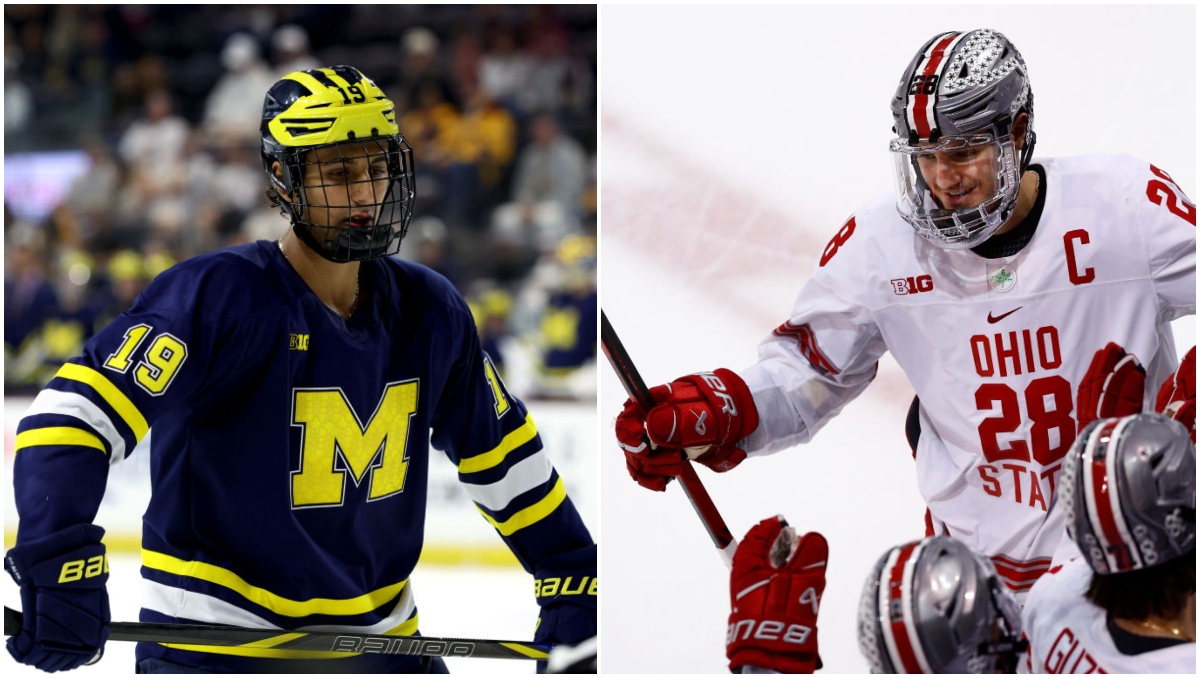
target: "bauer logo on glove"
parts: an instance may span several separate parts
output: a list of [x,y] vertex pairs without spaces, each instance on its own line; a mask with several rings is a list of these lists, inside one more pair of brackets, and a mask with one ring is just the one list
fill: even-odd
[[50,672],[67,670],[99,661],[109,634],[110,610],[107,592],[108,566],[102,528],[91,524],[78,524],[32,540],[22,540],[5,555],[4,566],[20,587],[22,606],[19,629],[7,642],[8,652],[19,662]]
[[817,618],[820,600],[825,588],[825,575],[828,556],[828,543],[821,534],[814,532],[800,535],[779,515],[760,522],[749,531],[735,552],[731,577],[731,609],[726,641],[730,670],[736,673],[746,666],[788,673],[810,673],[821,667],[817,639]]
[[[597,547],[593,545],[549,556],[537,565],[534,572],[534,593],[540,612],[533,640],[539,643],[575,645],[597,635],[597,601],[598,597],[597,558]],[[545,672],[546,662],[538,662],[538,673]]]

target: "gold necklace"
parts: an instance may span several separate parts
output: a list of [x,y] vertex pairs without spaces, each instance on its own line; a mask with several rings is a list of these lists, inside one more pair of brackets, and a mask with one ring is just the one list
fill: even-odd
[[[353,314],[357,309],[357,305],[359,300],[360,290],[361,264],[360,265],[359,273],[356,277],[356,287],[354,296],[347,317]],[[290,259],[286,253],[282,244],[282,239],[277,240],[278,247],[285,260],[290,263]]]
[[1195,639],[1186,634],[1180,629],[1176,627],[1167,627],[1156,624],[1148,620],[1142,620],[1138,622],[1142,627],[1170,634],[1176,637],[1181,638],[1190,642],[1194,642]]

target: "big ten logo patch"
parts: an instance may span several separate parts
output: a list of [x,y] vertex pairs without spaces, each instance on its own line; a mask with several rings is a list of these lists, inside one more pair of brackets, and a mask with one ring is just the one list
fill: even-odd
[[299,351],[307,351],[309,347],[310,334],[296,334],[294,333],[289,335],[289,349]]
[[890,281],[895,295],[908,295],[932,291],[934,287],[933,281],[931,276],[927,274],[919,276],[896,279]]

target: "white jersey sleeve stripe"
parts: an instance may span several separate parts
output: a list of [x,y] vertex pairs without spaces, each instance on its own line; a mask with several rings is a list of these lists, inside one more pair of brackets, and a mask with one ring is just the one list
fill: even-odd
[[99,407],[82,395],[49,389],[44,389],[36,397],[24,417],[42,414],[52,414],[72,417],[85,423],[109,443],[111,451],[111,464],[125,458],[126,448],[124,440],[110,419]]
[[518,496],[548,481],[551,477],[553,468],[543,449],[512,466],[501,480],[491,484],[481,485],[463,481],[462,486],[472,501],[492,511],[499,511],[505,508]]

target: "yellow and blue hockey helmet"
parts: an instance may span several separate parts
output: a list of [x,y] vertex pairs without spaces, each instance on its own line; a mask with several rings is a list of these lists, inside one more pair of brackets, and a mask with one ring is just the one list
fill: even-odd
[[[415,196],[412,151],[397,126],[395,107],[378,86],[355,68],[343,65],[288,73],[271,87],[265,98],[260,130],[262,161],[273,188],[272,199],[291,220],[294,232],[322,257],[337,262],[365,260],[396,254],[409,225]],[[275,162],[280,164],[279,175],[274,170]]]

